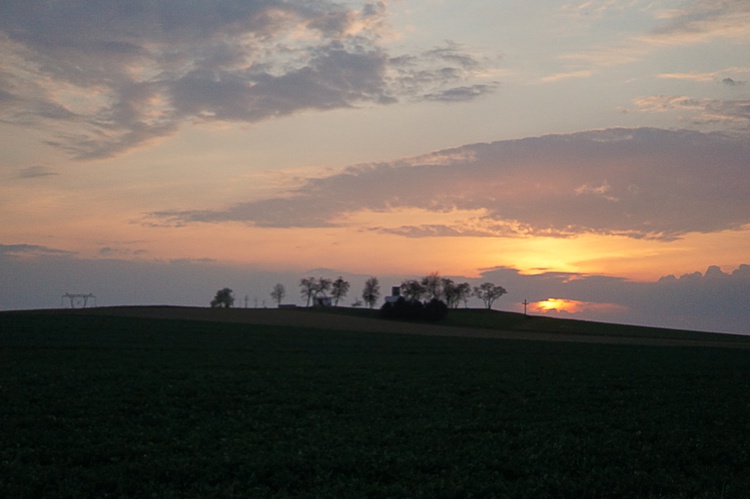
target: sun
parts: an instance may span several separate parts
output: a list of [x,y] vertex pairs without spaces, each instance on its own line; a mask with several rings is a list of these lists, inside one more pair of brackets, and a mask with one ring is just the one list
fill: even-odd
[[628,307],[614,303],[589,302],[570,299],[552,298],[548,298],[545,300],[529,303],[531,312],[544,313],[559,313],[563,312],[571,314],[575,314],[585,312],[608,313],[623,313],[628,311]]
[[534,303],[532,308],[536,311],[541,312],[548,312],[553,311],[562,312],[564,311],[573,313],[578,309],[578,304],[575,300],[570,300],[554,298],[548,298],[548,299]]

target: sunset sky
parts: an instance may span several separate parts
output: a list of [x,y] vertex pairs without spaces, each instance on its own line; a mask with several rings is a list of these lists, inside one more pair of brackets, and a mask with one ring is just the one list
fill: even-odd
[[60,307],[62,293],[95,293],[98,305],[143,304],[207,305],[218,287],[232,287],[238,299],[262,306],[276,281],[287,286],[287,303],[301,303],[297,285],[301,276],[345,277],[353,283],[347,304],[356,299],[367,276],[378,276],[385,293],[403,279],[434,273],[475,284],[489,280],[508,289],[495,308],[518,311],[528,299],[533,313],[672,327],[750,333],[750,2],[744,0],[606,0],[574,1],[434,0],[344,1],[216,0],[212,2],[91,0],[70,1],[6,0],[0,10],[0,309]]

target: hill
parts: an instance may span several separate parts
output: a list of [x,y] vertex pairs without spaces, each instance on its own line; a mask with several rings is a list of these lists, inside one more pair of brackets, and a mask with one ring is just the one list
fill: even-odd
[[644,345],[750,348],[750,336],[700,332],[546,317],[482,309],[461,309],[451,310],[445,320],[435,324],[391,321],[380,318],[377,310],[341,307],[323,308],[289,308],[259,309],[162,306],[123,306],[80,309],[63,309],[17,312],[28,314],[66,314],[197,321],[311,328],[329,330],[380,333],[488,338],[541,341]]

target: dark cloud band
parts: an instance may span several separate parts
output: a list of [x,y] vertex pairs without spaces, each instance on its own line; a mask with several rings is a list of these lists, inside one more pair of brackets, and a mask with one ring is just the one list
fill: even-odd
[[363,211],[383,212],[412,209],[441,213],[458,212],[457,220],[450,225],[414,225],[407,219],[394,227],[381,226],[369,229],[410,237],[572,237],[583,234],[600,234],[666,240],[673,240],[691,232],[710,232],[738,229],[750,223],[750,171],[747,167],[750,145],[747,139],[718,134],[641,128],[637,129],[614,129],[469,145],[417,158],[353,167],[327,177],[310,179],[301,186],[279,197],[239,203],[223,210],[165,211],[150,214],[150,219],[169,224],[241,222],[263,227],[327,227],[341,224],[346,215]]

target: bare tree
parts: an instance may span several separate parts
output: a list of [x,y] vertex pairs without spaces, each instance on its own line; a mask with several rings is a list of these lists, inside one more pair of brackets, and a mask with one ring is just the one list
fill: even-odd
[[425,288],[419,281],[415,280],[405,280],[400,284],[401,293],[405,300],[410,301],[420,301],[426,292]]
[[378,280],[374,277],[369,277],[365,283],[364,288],[362,292],[362,297],[365,303],[372,309],[380,296],[380,288]]
[[470,284],[465,282],[457,284],[452,280],[448,278],[442,278],[442,292],[448,307],[452,309],[458,308],[459,304],[463,301],[465,306],[468,306],[468,300],[472,293],[472,290]]
[[224,288],[219,290],[218,290],[214,298],[211,302],[211,308],[229,308],[233,306],[234,302],[233,291],[229,288]]
[[332,288],[331,293],[334,300],[334,306],[337,306],[340,300],[347,295],[350,287],[350,283],[346,281],[340,276],[332,283],[331,288]]
[[466,282],[456,285],[456,289],[457,301],[462,301],[467,309],[468,307],[468,301],[472,294],[472,290],[470,284]]
[[286,296],[286,292],[285,288],[282,284],[278,283],[273,287],[271,294],[270,295],[276,302],[278,307],[280,306],[282,299]]
[[443,292],[443,284],[438,272],[433,272],[427,276],[423,277],[420,284],[425,288],[426,300],[441,299]]
[[307,278],[302,278],[300,281],[300,293],[303,298],[306,298],[306,306],[310,306],[311,299],[315,296],[318,285],[317,279],[314,277],[309,277]]
[[481,299],[484,303],[487,309],[491,309],[495,300],[508,292],[501,286],[486,282],[474,287],[474,295]]
[[332,280],[325,278],[318,278],[317,283],[314,288],[315,292],[314,293],[314,297],[317,297],[321,292],[325,298],[330,290],[332,285]]

